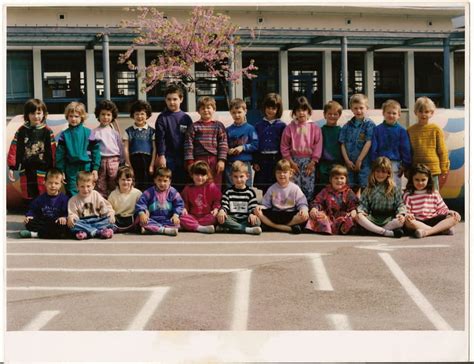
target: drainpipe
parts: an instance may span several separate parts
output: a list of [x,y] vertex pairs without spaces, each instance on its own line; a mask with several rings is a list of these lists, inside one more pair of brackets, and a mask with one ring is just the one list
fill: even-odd
[[348,68],[347,55],[347,38],[348,37],[345,36],[341,37],[341,62],[342,82],[341,86],[342,90],[342,105],[344,109],[348,109],[348,71],[347,66]]
[[110,100],[111,96],[110,87],[110,71],[109,42],[109,38],[108,34],[103,33],[102,45],[103,67],[104,90],[104,98],[108,100]]

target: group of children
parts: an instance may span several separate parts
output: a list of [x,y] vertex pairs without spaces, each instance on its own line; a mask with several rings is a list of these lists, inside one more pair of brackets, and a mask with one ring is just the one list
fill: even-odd
[[[283,108],[280,96],[272,92],[266,96],[262,104],[263,118],[253,126],[246,122],[246,103],[240,99],[231,100],[230,110],[234,123],[227,128],[213,117],[217,105],[212,97],[202,97],[198,102],[199,120],[193,123],[190,117],[179,108],[184,94],[178,86],[170,86],[165,93],[166,109],[159,116],[153,129],[146,121],[151,115],[151,104],[140,100],[131,105],[130,116],[135,123],[126,129],[122,140],[116,121],[118,110],[113,102],[104,99],[94,110],[100,126],[91,130],[82,125],[87,116],[83,103],[72,102],[66,107],[65,116],[69,125],[59,136],[57,146],[52,132],[46,125],[47,108],[41,100],[33,99],[25,103],[24,123],[16,133],[8,154],[9,178],[14,181],[13,170],[19,170],[23,197],[31,202],[25,218],[26,229],[19,232],[22,237],[62,238],[68,236],[84,239],[93,237],[110,238],[116,232],[137,231],[143,234],[177,235],[179,230],[213,233],[217,231],[260,234],[263,229],[299,233],[303,230],[329,234],[347,234],[359,231],[397,237],[403,236],[403,226],[419,238],[438,233],[452,234],[452,227],[461,220],[459,214],[448,209],[438,192],[449,170],[449,162],[442,129],[428,122],[435,109],[434,103],[426,97],[419,98],[414,106],[418,122],[406,130],[398,124],[401,108],[398,102],[389,99],[382,106],[384,121],[378,126],[366,116],[368,101],[366,95],[356,94],[350,98],[350,108],[354,116],[341,128],[337,123],[342,113],[342,105],[332,100],[324,106],[325,125],[321,127],[310,121],[312,107],[305,97],[298,97],[292,110],[293,120],[287,125],[281,119]],[[401,190],[401,175],[407,176],[408,182],[404,195]],[[253,186],[263,191],[263,198],[259,204]],[[64,183],[67,195],[60,191]]]

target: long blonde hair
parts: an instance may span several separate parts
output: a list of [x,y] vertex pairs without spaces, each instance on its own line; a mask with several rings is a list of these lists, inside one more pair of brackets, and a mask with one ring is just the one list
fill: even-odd
[[372,164],[371,172],[368,178],[367,192],[371,192],[371,191],[378,183],[375,177],[375,171],[378,169],[382,170],[385,172],[389,173],[389,175],[385,181],[385,190],[386,194],[392,196],[394,193],[396,187],[395,183],[393,179],[393,174],[391,162],[388,158],[384,157],[378,157]]

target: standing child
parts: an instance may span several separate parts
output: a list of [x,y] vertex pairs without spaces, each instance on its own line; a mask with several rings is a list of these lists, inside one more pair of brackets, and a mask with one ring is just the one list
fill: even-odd
[[136,204],[142,193],[141,191],[134,187],[134,176],[133,171],[130,167],[124,166],[119,168],[116,176],[117,182],[116,180],[117,187],[109,195],[108,200],[115,212],[115,230],[122,233],[123,232],[132,231],[136,228],[134,214]]
[[396,100],[388,100],[383,103],[382,108],[384,119],[383,123],[375,127],[372,139],[371,153],[371,160],[375,160],[377,157],[384,156],[391,160],[393,173],[395,182],[398,188],[401,188],[401,177],[405,171],[409,170],[411,163],[411,156],[410,143],[407,132],[398,122],[401,114],[401,106]]
[[216,216],[221,205],[221,189],[212,182],[212,173],[208,164],[204,161],[197,161],[191,166],[190,171],[191,177],[193,181],[193,185],[187,185],[182,192],[182,196],[185,204],[185,211],[181,219],[181,224],[184,229],[190,231],[197,231],[203,233],[215,233]]
[[23,238],[34,238],[57,239],[69,237],[70,233],[66,225],[68,212],[68,197],[60,191],[63,184],[63,177],[62,172],[56,169],[50,169],[47,173],[45,182],[46,192],[37,197],[32,201],[29,209],[25,216],[24,222],[27,230],[20,231],[19,235]]
[[187,129],[192,123],[191,117],[179,108],[184,98],[182,89],[176,85],[171,85],[166,89],[165,94],[166,109],[159,115],[155,125],[156,134],[155,139],[157,157],[156,162],[157,166],[166,167],[170,168],[173,174],[173,183],[179,192],[183,189],[185,184],[187,175],[184,164],[184,140]]
[[258,148],[258,138],[254,127],[246,121],[246,114],[247,110],[245,102],[241,99],[233,99],[230,104],[230,110],[234,123],[226,128],[227,137],[229,149],[226,170],[226,176],[227,188],[231,187],[233,183],[232,174],[232,164],[236,161],[241,161],[247,165],[249,177],[246,182],[249,187],[252,187],[253,176],[252,165],[253,154]]
[[161,234],[173,236],[177,235],[180,222],[180,215],[183,213],[184,203],[179,193],[175,188],[171,186],[171,181],[172,173],[170,169],[165,167],[161,167],[156,170],[153,177],[154,185],[143,192],[136,205],[135,212],[138,217],[142,234]]
[[200,115],[200,119],[192,124],[188,129],[186,134],[184,147],[185,153],[185,159],[188,169],[196,161],[201,160],[206,162],[210,166],[212,173],[214,182],[221,190],[222,182],[222,174],[224,170],[228,151],[227,136],[223,122],[213,120],[213,115],[216,110],[216,103],[213,97],[203,96],[198,101],[198,111]]
[[261,234],[260,222],[256,215],[252,213],[257,205],[257,198],[254,190],[246,185],[249,175],[249,165],[241,161],[236,161],[232,164],[231,175],[233,183],[232,187],[225,191],[222,197],[222,206],[217,215],[217,220],[224,228],[236,233],[244,233],[257,235]]
[[311,204],[310,217],[306,226],[307,229],[320,233],[333,234],[348,234],[355,224],[354,219],[357,213],[358,198],[347,183],[347,179],[348,173],[346,167],[339,165],[334,165],[330,172],[330,185],[327,186],[319,193]]
[[134,119],[134,124],[125,130],[124,145],[125,163],[133,168],[137,188],[143,191],[151,186],[151,177],[153,174],[156,154],[156,150],[154,141],[155,129],[148,125],[147,120],[151,116],[152,112],[151,106],[147,101],[138,100],[132,104],[130,111],[130,117]]
[[367,185],[368,176],[370,172],[370,163],[369,158],[366,158],[371,146],[371,142],[375,125],[373,121],[365,116],[368,109],[368,99],[366,95],[360,94],[353,94],[350,99],[350,109],[354,115],[343,127],[340,132],[339,141],[343,158],[349,174],[349,183],[355,192],[360,196],[360,189],[364,189]]
[[414,230],[414,234],[417,238],[421,238],[440,233],[450,235],[454,234],[453,226],[457,224],[461,218],[457,212],[449,209],[436,189],[435,189],[431,172],[427,166],[422,164],[416,164],[411,171],[403,198],[407,207],[408,213],[406,217],[405,227],[410,230]]
[[427,97],[421,97],[416,100],[414,113],[415,112],[417,119],[417,123],[411,126],[407,129],[412,149],[412,163],[415,164],[421,163],[426,165],[432,173],[434,185],[435,189],[439,190],[445,184],[450,167],[450,163],[442,129],[435,124],[430,124],[429,120],[432,116],[436,108],[432,100]]
[[39,195],[45,192],[44,179],[47,170],[53,167],[56,145],[53,132],[46,124],[47,110],[46,106],[40,99],[29,99],[24,106],[24,123],[16,132],[8,152],[7,163],[9,168],[8,177],[11,182],[15,182],[14,170],[20,170],[20,182],[22,197],[27,203]]
[[305,96],[300,96],[296,101],[292,111],[293,120],[284,130],[281,141],[281,151],[282,157],[288,160],[295,174],[294,182],[299,186],[308,200],[313,200],[316,177],[315,168],[321,156],[323,142],[320,127],[315,123],[309,122],[312,112],[312,108]]
[[288,160],[283,159],[277,162],[275,169],[276,179],[278,181],[269,188],[263,197],[261,204],[255,208],[254,213],[264,225],[270,228],[285,232],[291,232],[298,235],[302,230],[300,225],[304,223],[308,220],[308,204],[305,196],[298,185],[290,181],[293,173],[293,170]]
[[359,205],[357,209],[358,213],[356,220],[359,225],[371,232],[388,237],[393,237],[400,238],[403,234],[402,228],[405,220],[406,208],[403,202],[400,189],[395,185],[392,175],[391,163],[389,159],[385,157],[378,157],[373,163],[371,172],[369,176],[367,188],[362,193]]
[[75,235],[76,239],[81,240],[95,237],[99,237],[103,239],[110,239],[113,235],[113,228],[115,220],[114,215],[114,211],[108,201],[102,197],[100,193],[94,190],[95,184],[94,176],[91,172],[81,171],[77,174],[77,185],[78,193],[69,199],[68,206],[68,216],[67,225]]
[[64,173],[66,178],[66,190],[70,196],[78,193],[76,180],[78,172],[85,171],[91,171],[95,183],[98,178],[98,171],[100,167],[101,157],[99,144],[94,138],[89,128],[84,127],[83,123],[87,117],[84,104],[77,102],[72,102],[66,106],[65,112],[65,116],[68,121],[68,128],[59,135],[58,145],[56,153],[56,167]]
[[326,123],[321,129],[323,144],[323,148],[321,158],[318,165],[318,173],[315,193],[320,192],[326,185],[330,183],[330,171],[334,165],[340,165],[344,164],[339,143],[338,141],[341,128],[337,123],[342,114],[342,106],[336,101],[331,100],[324,105],[323,112]]
[[281,97],[275,93],[270,93],[265,96],[262,105],[263,119],[257,122],[255,126],[259,143],[258,149],[254,155],[254,162],[253,167],[255,171],[254,186],[262,191],[263,195],[271,185],[276,182],[274,169],[276,164],[282,157],[280,151],[281,137],[286,125],[281,119],[283,108]]
[[105,198],[115,189],[116,185],[117,172],[120,164],[124,159],[123,143],[120,134],[112,126],[116,121],[118,114],[118,110],[115,104],[109,100],[103,100],[96,106],[95,115],[98,120],[100,125],[96,128],[92,130],[92,138],[98,142],[100,147],[101,159],[100,167],[98,173],[98,178],[96,187],[99,193]]

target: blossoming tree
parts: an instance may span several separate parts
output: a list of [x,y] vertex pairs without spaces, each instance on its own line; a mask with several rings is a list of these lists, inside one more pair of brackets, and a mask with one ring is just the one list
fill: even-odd
[[[237,68],[234,61],[236,54],[240,52],[238,31],[239,27],[230,22],[230,17],[219,13],[215,14],[211,8],[195,7],[192,11],[189,19],[182,23],[174,18],[170,19],[155,8],[140,7],[131,11],[138,11],[137,19],[122,21],[122,27],[131,28],[138,34],[134,39],[132,44],[125,53],[120,55],[119,62],[128,64],[129,69],[137,70],[144,83],[144,91],[148,92],[161,82],[180,84],[189,90],[195,81],[192,70],[195,63],[202,63],[211,77],[216,77],[223,87],[228,103],[229,99],[228,83],[238,82],[241,77],[253,78],[257,77],[252,71],[258,70],[252,60],[246,68]],[[150,45],[157,46],[157,56],[141,70],[129,58],[138,46],[148,46]]]

